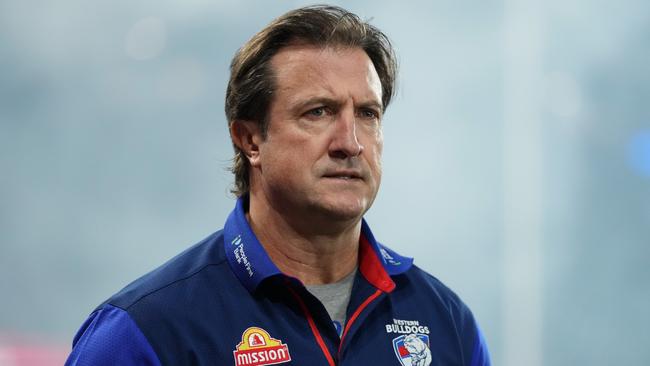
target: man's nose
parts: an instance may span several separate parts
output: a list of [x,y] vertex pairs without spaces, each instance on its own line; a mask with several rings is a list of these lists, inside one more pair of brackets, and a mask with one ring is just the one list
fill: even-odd
[[355,157],[361,154],[364,148],[358,138],[356,130],[356,122],[354,108],[345,108],[338,113],[336,120],[333,126],[332,137],[330,145],[330,155],[337,158]]

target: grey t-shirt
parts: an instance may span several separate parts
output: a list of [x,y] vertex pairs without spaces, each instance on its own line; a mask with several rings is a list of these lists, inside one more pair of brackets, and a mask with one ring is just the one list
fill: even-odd
[[324,285],[308,285],[306,287],[315,297],[321,301],[333,322],[340,336],[341,331],[346,319],[346,310],[350,299],[352,287],[357,270],[355,270],[338,282]]

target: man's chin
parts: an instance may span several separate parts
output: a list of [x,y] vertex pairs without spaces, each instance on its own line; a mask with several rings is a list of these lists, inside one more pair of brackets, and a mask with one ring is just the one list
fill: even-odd
[[331,202],[325,202],[318,205],[318,211],[327,218],[334,221],[350,221],[359,220],[365,213],[369,207],[367,205],[365,201],[359,200],[349,200],[347,201],[342,199]]

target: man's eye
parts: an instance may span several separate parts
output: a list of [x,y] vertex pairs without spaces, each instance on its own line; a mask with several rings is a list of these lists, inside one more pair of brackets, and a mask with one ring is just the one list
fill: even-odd
[[376,111],[369,109],[364,109],[359,112],[361,117],[369,119],[378,118],[379,116],[379,115]]
[[324,116],[326,112],[325,107],[320,107],[312,109],[306,113],[309,115],[315,117],[319,117]]

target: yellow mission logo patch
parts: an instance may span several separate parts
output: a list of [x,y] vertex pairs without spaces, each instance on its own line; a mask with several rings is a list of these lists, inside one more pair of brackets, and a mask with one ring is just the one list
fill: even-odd
[[243,332],[241,342],[237,345],[236,349],[233,353],[235,360],[236,366],[259,366],[279,364],[291,361],[291,359],[287,345],[283,344],[280,340],[272,338],[267,331],[258,327],[250,327]]

